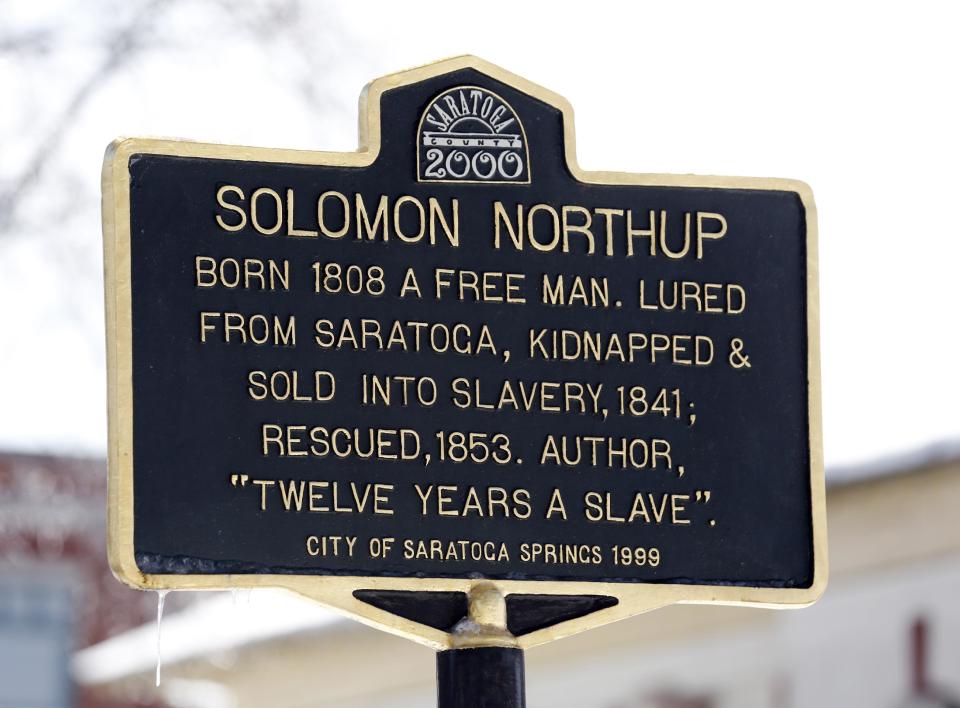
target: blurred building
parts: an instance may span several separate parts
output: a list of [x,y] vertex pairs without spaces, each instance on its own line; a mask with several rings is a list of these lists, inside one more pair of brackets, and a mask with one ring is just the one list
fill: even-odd
[[[30,455],[0,454],[0,708],[106,708],[118,705],[106,695],[92,696],[73,684],[68,661],[75,650],[96,643],[142,623],[152,612],[149,598],[118,585],[107,567],[105,546],[106,470],[103,460]],[[150,696],[144,705],[153,705],[156,696]]]
[[[960,444],[860,467],[830,470],[828,497],[831,579],[825,596],[815,607],[793,612],[728,607],[674,606],[610,625],[532,650],[527,657],[528,702],[532,706],[596,706],[604,708],[754,708],[957,706],[960,686]],[[115,698],[162,696],[173,706],[215,708],[335,706],[339,708],[428,706],[434,703],[434,660],[431,650],[335,616],[305,600],[276,591],[256,591],[251,597],[219,593],[167,618],[163,624],[164,679],[155,690],[156,628],[151,623],[78,653],[73,664],[78,680],[100,695]]]

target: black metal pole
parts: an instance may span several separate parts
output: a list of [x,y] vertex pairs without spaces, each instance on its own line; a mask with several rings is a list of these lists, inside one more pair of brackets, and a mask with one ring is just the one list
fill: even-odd
[[525,679],[523,650],[518,648],[498,647],[479,647],[446,650],[437,653],[438,708],[525,708]]

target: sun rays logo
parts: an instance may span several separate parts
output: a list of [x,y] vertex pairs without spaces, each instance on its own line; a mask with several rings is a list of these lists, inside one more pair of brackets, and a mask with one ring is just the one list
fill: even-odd
[[418,128],[417,177],[422,182],[530,183],[527,140],[520,120],[513,108],[502,98],[489,90],[475,86],[459,86],[443,92],[431,101],[422,115]]

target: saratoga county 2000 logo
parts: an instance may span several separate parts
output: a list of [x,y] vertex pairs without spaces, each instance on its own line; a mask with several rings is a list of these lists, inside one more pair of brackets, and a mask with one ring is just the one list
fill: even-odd
[[521,122],[515,111],[503,98],[484,88],[475,86],[459,86],[447,90],[433,98],[422,115],[418,129],[418,182],[433,182],[530,183],[527,140]]

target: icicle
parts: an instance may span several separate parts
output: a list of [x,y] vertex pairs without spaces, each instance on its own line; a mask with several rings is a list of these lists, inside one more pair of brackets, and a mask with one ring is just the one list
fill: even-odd
[[156,646],[156,664],[155,685],[159,688],[161,679],[161,667],[162,663],[161,644],[161,632],[162,618],[165,600],[168,590],[158,590],[157,621]]
[[236,608],[242,604],[249,607],[252,589],[250,588],[234,588],[230,590],[231,594],[233,607]]

